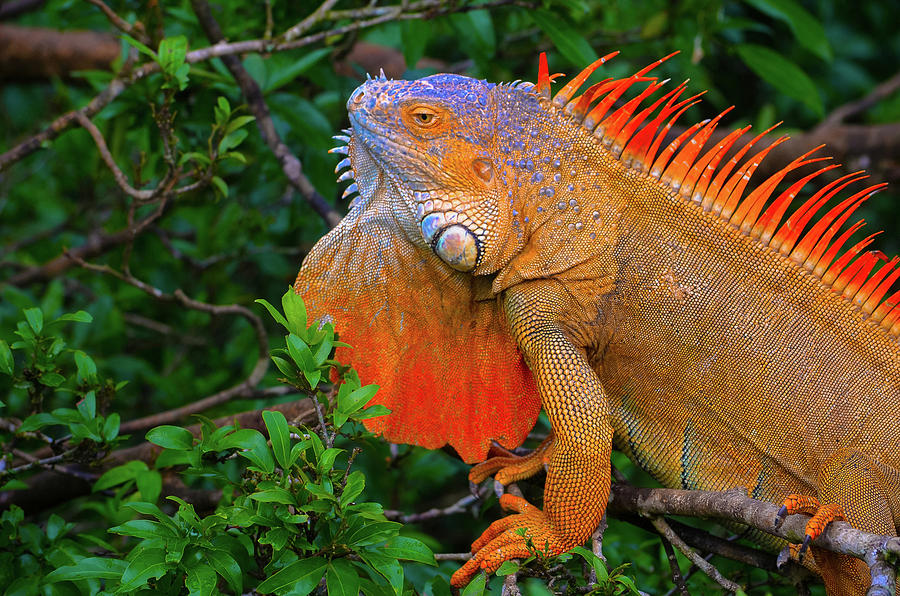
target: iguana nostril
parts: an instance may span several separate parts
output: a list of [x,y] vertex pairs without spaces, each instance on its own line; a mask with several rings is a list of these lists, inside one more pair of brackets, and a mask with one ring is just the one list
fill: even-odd
[[475,268],[478,257],[478,245],[474,234],[462,225],[453,225],[442,231],[434,247],[435,253],[445,262],[454,269],[461,271],[469,271]]
[[365,96],[365,92],[363,88],[359,86],[352,94],[348,102],[348,107],[352,105],[357,105],[361,103]]

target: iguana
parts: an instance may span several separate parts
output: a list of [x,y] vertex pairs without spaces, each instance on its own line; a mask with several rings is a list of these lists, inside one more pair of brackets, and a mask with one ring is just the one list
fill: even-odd
[[[359,193],[344,221],[314,245],[294,283],[314,317],[334,322],[342,340],[352,345],[337,356],[356,365],[363,380],[381,385],[375,400],[393,411],[369,426],[390,440],[435,448],[449,443],[467,463],[483,460],[492,441],[509,448],[521,444],[544,406],[553,434],[532,457],[491,459],[471,471],[475,481],[494,473],[502,484],[547,468],[543,510],[507,493],[499,502],[514,514],[493,523],[473,545],[474,556],[451,578],[454,586],[464,586],[476,572],[528,554],[521,527],[533,541],[557,554],[585,541],[599,524],[610,490],[610,451],[615,446],[667,487],[710,490],[744,487],[756,498],[785,504],[783,511],[814,513],[806,530],[812,540],[830,520],[845,518],[858,529],[894,536],[900,522],[900,292],[889,293],[900,272],[897,259],[864,250],[873,236],[844,248],[862,222],[840,231],[856,208],[883,185],[859,189],[826,210],[826,202],[865,176],[857,171],[826,183],[786,218],[791,201],[808,182],[837,165],[820,166],[781,191],[775,190],[790,172],[824,159],[806,154],[753,188],[748,182],[761,160],[779,141],[751,154],[764,132],[727,157],[746,127],[708,143],[722,115],[694,125],[666,144],[666,133],[699,96],[683,98],[685,83],[660,96],[661,83],[647,75],[661,60],[629,77],[600,81],[576,96],[591,74],[614,54],[602,57],[553,94],[545,57],[542,53],[537,83],[496,84],[445,73],[409,82],[372,78],[354,91],[347,102],[351,126],[343,140],[340,180],[354,180],[345,194]],[[829,594],[863,593],[870,574],[862,561],[813,549]],[[645,87],[630,100],[620,99],[633,86]]]

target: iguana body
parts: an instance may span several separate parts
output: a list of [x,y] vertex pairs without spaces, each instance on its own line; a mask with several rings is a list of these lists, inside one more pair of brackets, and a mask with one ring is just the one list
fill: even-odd
[[[678,101],[682,86],[657,101],[644,99],[660,86],[651,81],[645,92],[617,109],[613,103],[651,67],[627,79],[607,81],[571,98],[600,60],[552,97],[545,67],[537,84],[494,85],[455,75],[438,75],[417,81],[370,80],[350,98],[349,162],[361,197],[343,222],[314,247],[294,285],[315,316],[333,318],[343,339],[355,347],[340,358],[353,362],[365,380],[383,386],[376,399],[395,412],[373,427],[391,440],[436,447],[449,442],[468,462],[484,459],[491,438],[511,447],[520,444],[543,404],[555,434],[542,456],[548,463],[543,511],[507,494],[500,503],[518,513],[494,523],[473,546],[475,557],[454,576],[453,585],[464,585],[479,568],[494,569],[504,560],[528,555],[524,539],[514,531],[525,526],[536,543],[559,553],[589,538],[605,509],[610,483],[609,455],[613,444],[666,486],[694,489],[746,488],[756,498],[780,503],[792,495],[808,495],[839,506],[854,527],[894,536],[900,524],[900,316],[897,294],[884,298],[898,273],[893,266],[876,268],[877,253],[861,253],[864,242],[840,252],[847,238],[837,229],[876,186],[850,195],[824,214],[811,217],[857,174],[827,185],[786,221],[782,216],[800,183],[780,194],[771,192],[788,171],[817,159],[802,158],[752,191],[744,189],[761,156],[723,158],[741,130],[712,148],[703,146],[719,119],[696,125],[668,147],[660,144],[671,123],[695,98]],[[869,583],[864,563],[818,551],[814,553],[830,594],[858,593]],[[535,471],[534,463],[498,460],[474,469],[476,478],[497,470],[503,481]],[[809,527],[814,535],[839,510],[825,506]],[[815,511],[802,498],[790,510]]]

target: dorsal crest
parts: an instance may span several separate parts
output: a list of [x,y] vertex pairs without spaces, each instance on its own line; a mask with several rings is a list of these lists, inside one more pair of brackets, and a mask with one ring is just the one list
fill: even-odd
[[[900,291],[887,295],[900,275],[900,257],[889,260],[881,251],[865,251],[877,232],[845,248],[850,237],[865,224],[861,219],[839,234],[841,228],[863,202],[887,185],[883,183],[856,190],[822,215],[825,205],[847,187],[868,178],[861,172],[849,173],[824,185],[785,219],[792,201],[807,183],[839,165],[827,164],[793,182],[789,187],[776,194],[776,188],[793,171],[831,158],[813,156],[822,146],[805,153],[754,187],[748,187],[752,175],[770,151],[789,138],[785,135],[755,152],[752,148],[777,125],[756,135],[725,161],[735,144],[751,127],[737,129],[714,144],[707,143],[728,108],[714,118],[694,124],[663,146],[670,129],[687,109],[699,102],[700,93],[681,100],[687,81],[654,100],[649,99],[666,83],[645,75],[674,54],[656,61],[627,78],[604,80],[575,95],[593,72],[619,52],[613,52],[594,62],[552,95],[551,82],[545,55],[541,53],[538,83],[533,89],[548,109],[559,109],[593,135],[620,163],[654,180],[685,202],[694,202],[699,208],[809,272],[893,336],[900,337]],[[633,86],[646,83],[646,87],[619,107],[614,104]]]

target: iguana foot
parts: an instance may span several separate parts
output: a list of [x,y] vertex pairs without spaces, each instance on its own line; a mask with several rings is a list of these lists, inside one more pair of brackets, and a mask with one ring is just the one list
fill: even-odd
[[524,456],[509,455],[505,456],[492,457],[481,463],[474,466],[469,473],[469,481],[473,484],[479,484],[491,475],[495,475],[495,480],[503,486],[534,475],[545,468],[553,452],[554,437],[551,433],[533,452]]
[[[542,510],[528,503],[525,499],[508,494],[500,496],[500,506],[515,513],[492,523],[472,545],[474,556],[451,576],[451,586],[461,588],[467,585],[474,575],[483,569],[487,574],[495,571],[504,562],[511,559],[529,557],[535,550],[557,554],[564,552],[573,545],[568,545],[551,529],[549,521]],[[516,531],[520,528],[526,528],[526,535],[522,536]],[[533,546],[529,551],[529,541]]]
[[779,527],[787,515],[797,513],[805,513],[812,516],[806,525],[804,539],[796,554],[798,561],[802,561],[810,542],[818,537],[832,521],[841,521],[845,520],[843,509],[838,504],[831,504],[821,505],[818,499],[807,495],[793,494],[787,496],[775,519],[775,527]]

